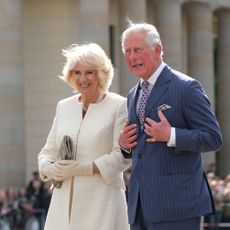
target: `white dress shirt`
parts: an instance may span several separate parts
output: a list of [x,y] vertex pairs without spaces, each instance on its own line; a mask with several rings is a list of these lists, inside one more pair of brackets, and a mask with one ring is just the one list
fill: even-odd
[[[166,65],[163,61],[156,71],[152,74],[148,80],[147,80],[149,84],[148,91],[148,95],[150,95],[151,91],[153,88],[157,80],[163,69]],[[175,131],[175,127],[171,127],[171,132],[169,141],[167,142],[167,146],[170,147],[175,147],[176,141]],[[138,105],[139,107],[140,100],[142,93],[142,89],[141,87],[140,91],[137,103],[136,110],[138,110]],[[142,78],[140,81],[140,85],[142,86],[142,84],[144,80]]]

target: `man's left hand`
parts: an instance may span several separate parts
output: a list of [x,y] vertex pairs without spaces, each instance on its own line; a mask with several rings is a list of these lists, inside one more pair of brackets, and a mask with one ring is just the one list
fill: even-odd
[[147,135],[151,137],[146,139],[147,142],[168,142],[170,138],[171,132],[171,126],[162,111],[158,111],[158,115],[160,119],[160,122],[157,122],[152,119],[148,118],[146,118],[146,122],[144,125],[145,129],[144,130]]

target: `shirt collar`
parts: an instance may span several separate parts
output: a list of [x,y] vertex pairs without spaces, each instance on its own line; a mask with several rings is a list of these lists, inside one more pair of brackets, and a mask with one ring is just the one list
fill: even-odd
[[[166,65],[166,63],[162,62],[155,72],[153,73],[147,81],[152,85],[154,85],[163,69]],[[140,79],[141,83],[141,86],[144,80],[142,79]]]

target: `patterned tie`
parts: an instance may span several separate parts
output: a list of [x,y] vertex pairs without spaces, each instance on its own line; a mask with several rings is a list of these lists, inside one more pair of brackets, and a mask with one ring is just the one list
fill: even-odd
[[138,112],[138,116],[141,126],[141,130],[145,129],[144,128],[144,124],[145,112],[146,103],[148,98],[148,89],[149,83],[146,81],[145,80],[142,84],[142,93],[139,103]]

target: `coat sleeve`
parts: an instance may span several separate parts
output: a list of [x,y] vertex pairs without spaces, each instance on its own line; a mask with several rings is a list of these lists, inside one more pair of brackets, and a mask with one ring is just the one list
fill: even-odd
[[125,121],[127,118],[127,112],[126,101],[127,100],[123,101],[121,105],[119,106],[115,115],[113,131],[113,148],[111,152],[107,154],[105,154],[94,161],[98,168],[101,174],[105,181],[109,184],[113,182],[120,176],[122,172],[129,168],[131,164],[131,160],[129,159],[125,159],[121,153],[120,146],[119,148],[118,140],[120,133],[121,130],[124,125]]
[[48,164],[55,162],[57,160],[58,148],[56,142],[57,121],[58,119],[58,106],[57,104],[56,112],[51,129],[47,138],[45,146],[43,147],[41,151],[38,155],[38,166],[40,175],[43,180],[45,180],[45,178],[42,174],[41,172],[42,168]]
[[187,128],[181,127],[176,129],[176,145],[175,152],[178,153],[185,151],[194,152],[201,152],[216,151],[221,147],[222,143],[222,138],[219,126],[216,118],[213,112],[209,101],[202,87],[199,82],[195,81],[191,81],[184,92],[183,97],[183,114],[187,124]]

